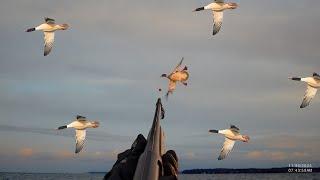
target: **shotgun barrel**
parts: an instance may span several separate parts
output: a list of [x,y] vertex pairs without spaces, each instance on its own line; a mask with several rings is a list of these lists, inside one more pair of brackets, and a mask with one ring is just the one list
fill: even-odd
[[161,99],[159,97],[156,104],[156,109],[153,121],[153,123],[149,132],[147,140],[147,144],[144,151],[139,158],[133,180],[159,180],[160,176],[163,176],[163,169],[162,160],[161,156],[165,153],[165,148],[164,135],[160,125],[160,120],[164,118],[164,111],[161,103]]

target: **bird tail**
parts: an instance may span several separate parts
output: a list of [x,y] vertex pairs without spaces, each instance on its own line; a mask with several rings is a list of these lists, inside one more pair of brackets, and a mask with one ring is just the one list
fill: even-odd
[[59,130],[67,128],[67,126],[65,125],[63,126],[61,126],[56,129]]

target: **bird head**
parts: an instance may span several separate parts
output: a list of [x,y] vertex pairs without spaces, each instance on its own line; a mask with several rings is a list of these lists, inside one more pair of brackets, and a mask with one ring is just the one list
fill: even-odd
[[242,141],[245,142],[249,142],[250,138],[250,137],[246,135],[242,135]]
[[98,128],[99,126],[99,122],[97,121],[93,121],[92,123],[91,121],[92,127],[93,128]]
[[66,30],[70,27],[69,26],[68,24],[62,24],[61,26],[60,24],[61,30]]
[[231,9],[235,9],[239,6],[238,5],[237,3],[227,3],[227,4],[230,10]]

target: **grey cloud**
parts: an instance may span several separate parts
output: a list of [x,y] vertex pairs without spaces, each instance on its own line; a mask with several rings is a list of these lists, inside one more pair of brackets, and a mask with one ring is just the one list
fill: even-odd
[[[64,131],[60,131],[53,129],[40,128],[32,127],[23,127],[7,125],[0,125],[0,131],[7,131],[21,133],[33,133],[46,135],[59,136],[70,137],[74,137],[74,133],[75,132],[66,130]],[[107,141],[127,142],[131,139],[127,136],[115,135],[103,132],[98,132],[92,131],[89,133],[87,133],[87,139],[98,141],[102,141],[106,142]]]

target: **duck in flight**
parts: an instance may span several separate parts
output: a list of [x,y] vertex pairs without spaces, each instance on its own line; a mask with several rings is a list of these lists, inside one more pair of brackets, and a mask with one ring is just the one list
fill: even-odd
[[37,30],[43,31],[44,33],[44,56],[47,56],[50,52],[53,46],[54,40],[54,32],[57,30],[65,30],[69,28],[69,25],[67,24],[55,24],[55,20],[51,18],[45,17],[45,23],[39,25],[39,26],[32,28],[27,29],[26,32],[31,32]]
[[213,16],[213,35],[217,34],[221,28],[223,19],[223,11],[227,9],[235,9],[239,6],[235,3],[225,3],[224,0],[215,0],[214,2],[209,4],[206,6],[195,9],[194,11],[208,10],[212,10]]
[[218,160],[222,160],[226,158],[226,157],[230,152],[232,150],[235,143],[235,141],[249,142],[250,139],[249,136],[245,135],[241,135],[240,132],[239,128],[233,125],[231,125],[229,129],[219,130],[209,130],[210,133],[216,133],[221,134],[225,136],[225,140],[222,149],[218,158]]
[[186,86],[187,86],[187,82],[186,81],[188,80],[189,76],[188,70],[187,66],[181,67],[184,59],[183,56],[181,60],[178,64],[174,69],[169,75],[165,74],[162,74],[161,77],[164,77],[168,79],[169,81],[168,90],[166,94],[166,97],[167,99],[170,93],[171,95],[176,88],[176,83],[179,82],[180,82]]
[[76,120],[71,123],[70,124],[58,127],[57,131],[58,130],[59,130],[67,128],[74,128],[76,132],[75,136],[76,142],[76,146],[75,153],[79,153],[83,148],[86,136],[86,129],[89,128],[95,128],[99,127],[99,122],[95,121],[88,121],[85,117],[78,115],[77,114]]
[[307,91],[306,89],[305,94],[301,106],[300,104],[300,108],[304,108],[309,105],[311,101],[315,96],[317,92],[317,88],[318,90],[320,87],[320,75],[316,73],[313,73],[312,77],[306,77],[302,78],[298,77],[289,77],[289,79],[297,81],[302,81],[306,83],[307,83]]

